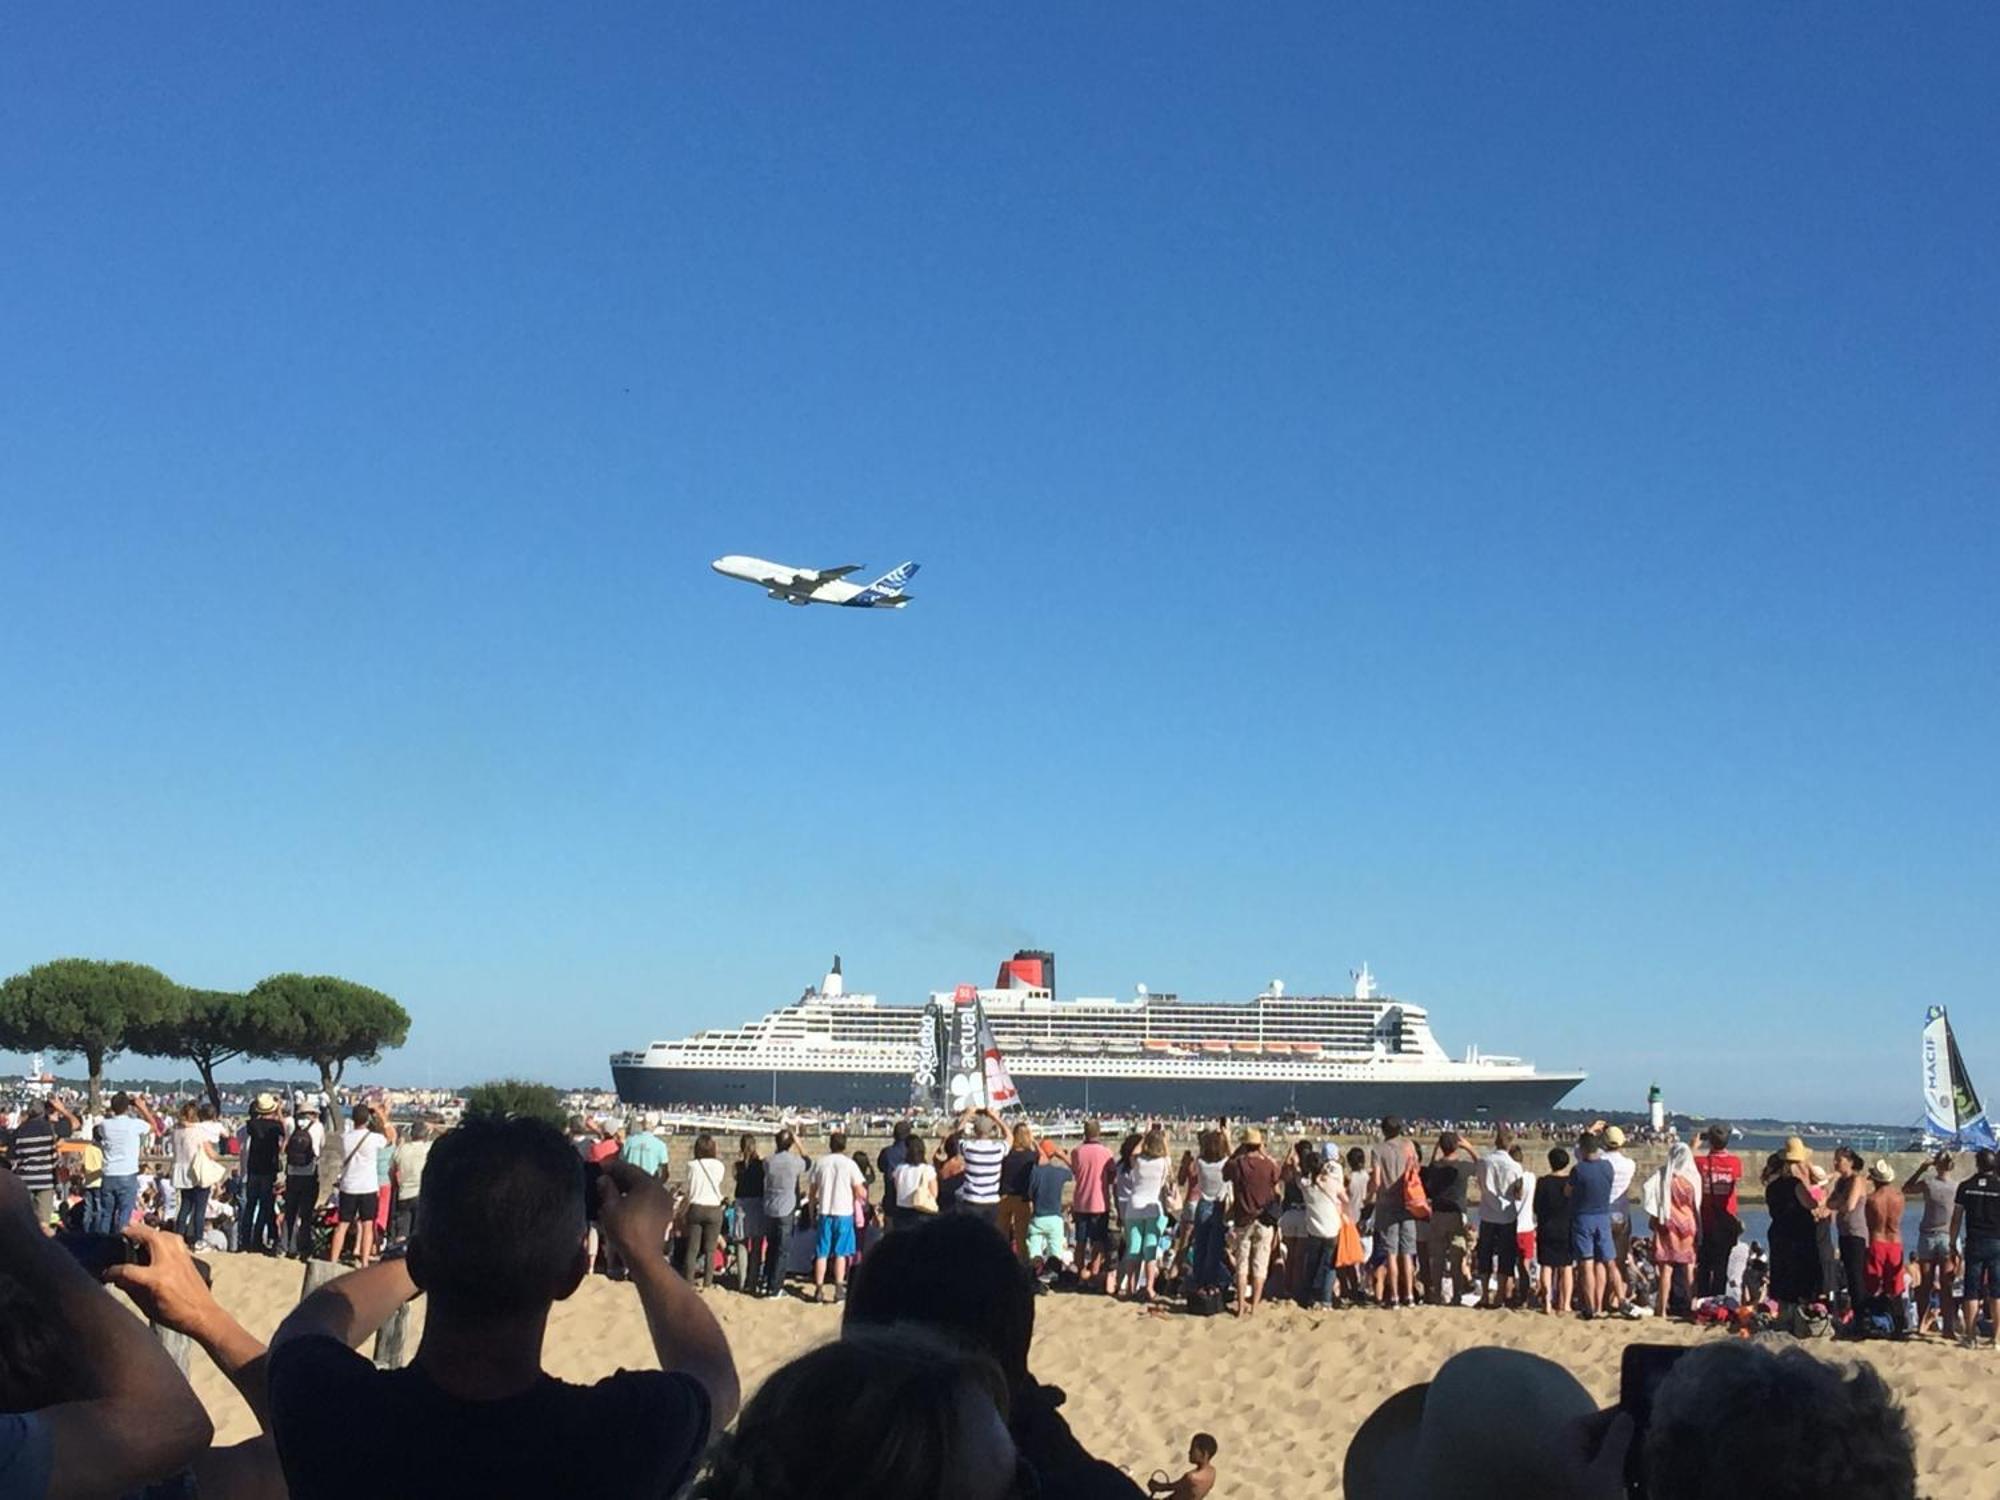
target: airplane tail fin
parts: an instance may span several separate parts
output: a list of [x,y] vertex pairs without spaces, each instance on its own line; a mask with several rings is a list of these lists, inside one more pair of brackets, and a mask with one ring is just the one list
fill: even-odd
[[900,590],[919,570],[920,564],[914,561],[905,561],[867,586],[872,590]]

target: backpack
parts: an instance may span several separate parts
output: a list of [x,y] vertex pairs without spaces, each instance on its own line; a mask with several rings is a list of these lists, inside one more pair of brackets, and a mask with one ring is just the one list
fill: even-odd
[[1413,1220],[1428,1220],[1433,1216],[1429,1197],[1422,1183],[1417,1156],[1413,1150],[1403,1178],[1404,1207]]
[[1197,1287],[1187,1294],[1187,1311],[1190,1315],[1206,1317],[1220,1314],[1225,1306],[1222,1289],[1214,1287]]
[[295,1129],[287,1140],[285,1147],[285,1161],[290,1175],[303,1175],[316,1167],[317,1157],[310,1131],[305,1129]]

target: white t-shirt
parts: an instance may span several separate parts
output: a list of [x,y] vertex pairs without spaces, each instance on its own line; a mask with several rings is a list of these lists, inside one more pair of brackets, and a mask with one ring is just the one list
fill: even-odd
[[220,1155],[219,1147],[228,1134],[220,1121],[202,1121],[192,1124],[177,1125],[173,1131],[173,1187],[184,1190],[194,1187],[189,1170],[195,1157],[201,1154],[201,1144],[205,1143]]
[[352,1195],[375,1195],[380,1189],[379,1153],[387,1144],[386,1139],[373,1131],[351,1126],[342,1132],[341,1143],[343,1165],[338,1184],[338,1191]]
[[1348,1223],[1359,1226],[1371,1176],[1366,1165],[1353,1169],[1347,1173],[1347,1191],[1344,1213]]
[[698,1158],[690,1160],[688,1167],[689,1201],[692,1206],[717,1207],[724,1202],[725,1166],[719,1158]]
[[1518,1223],[1520,1205],[1512,1192],[1524,1177],[1523,1167],[1504,1151],[1496,1149],[1481,1157],[1479,1164],[1479,1181],[1480,1189],[1479,1220],[1482,1224],[1511,1225]]
[[849,1155],[829,1151],[815,1161],[809,1173],[809,1179],[819,1213],[829,1217],[853,1217],[857,1191],[865,1191],[865,1184],[858,1165]]
[[1141,1155],[1135,1159],[1131,1174],[1129,1203],[1124,1210],[1126,1217],[1156,1217],[1161,1211],[1161,1199],[1170,1168],[1169,1158],[1165,1156],[1151,1157]]
[[1334,1239],[1338,1237],[1343,1218],[1345,1194],[1342,1185],[1340,1168],[1323,1169],[1318,1179],[1300,1182],[1307,1220],[1306,1233],[1311,1236],[1323,1239]]
[[1610,1215],[1615,1222],[1628,1219],[1628,1194],[1636,1172],[1636,1164],[1619,1149],[1605,1152],[1602,1159],[1612,1166],[1611,1201]]
[[911,1205],[920,1187],[928,1183],[934,1202],[937,1186],[936,1170],[927,1163],[906,1164],[896,1167],[893,1176],[896,1205],[906,1207]]
[[1204,1159],[1198,1159],[1196,1164],[1198,1177],[1198,1201],[1220,1203],[1229,1191],[1224,1172],[1227,1160],[1211,1162]]
[[1537,1175],[1524,1169],[1521,1176],[1521,1191],[1518,1203],[1517,1233],[1534,1233],[1537,1227],[1537,1220],[1534,1212],[1533,1201]]

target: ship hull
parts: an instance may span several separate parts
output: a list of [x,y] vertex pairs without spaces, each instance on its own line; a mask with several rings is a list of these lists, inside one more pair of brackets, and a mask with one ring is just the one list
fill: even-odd
[[[1083,1112],[1106,1115],[1213,1116],[1268,1119],[1290,1112],[1317,1118],[1375,1118],[1386,1115],[1428,1120],[1528,1119],[1547,1114],[1582,1078],[1562,1075],[1449,1080],[1283,1079],[1192,1077],[1025,1075],[1017,1067],[1013,1076],[1030,1113]],[[911,1089],[907,1073],[654,1067],[613,1063],[612,1070],[618,1095],[627,1104],[660,1108],[783,1109],[835,1112],[901,1112],[908,1108]]]

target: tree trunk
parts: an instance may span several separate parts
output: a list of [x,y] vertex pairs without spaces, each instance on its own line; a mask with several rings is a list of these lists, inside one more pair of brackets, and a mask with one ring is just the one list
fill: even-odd
[[191,1059],[195,1064],[210,1101],[219,1117],[222,1113],[222,1103],[218,1087],[214,1079],[214,1060],[197,1056]]
[[100,1115],[104,1113],[102,1088],[104,1063],[104,1050],[100,1048],[86,1048],[84,1052],[88,1070],[88,1112],[94,1115]]
[[341,1117],[335,1096],[343,1066],[340,1061],[320,1059],[318,1063],[324,1100],[321,1119],[325,1129],[325,1141],[319,1164],[320,1195],[322,1203],[335,1189],[344,1163],[341,1138],[345,1122]]

